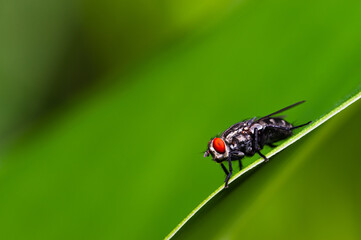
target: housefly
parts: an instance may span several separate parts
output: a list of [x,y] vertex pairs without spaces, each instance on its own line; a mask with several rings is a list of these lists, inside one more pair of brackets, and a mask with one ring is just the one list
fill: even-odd
[[[240,122],[233,125],[223,132],[220,137],[214,137],[209,141],[207,150],[204,154],[204,157],[212,156],[213,160],[220,164],[226,175],[225,182],[225,188],[228,188],[228,182],[233,172],[232,165],[232,161],[238,161],[239,163],[240,169],[242,169],[241,159],[246,156],[250,157],[257,153],[259,155],[267,162],[268,158],[260,152],[266,144],[271,147],[275,147],[274,143],[289,137],[293,134],[293,130],[307,125],[311,123],[311,121],[301,125],[295,126],[283,119],[283,117],[273,117],[273,116],[305,102],[304,100],[296,103],[270,114],[260,118],[255,117],[251,119]],[[228,161],[229,170],[224,166],[223,161]]]

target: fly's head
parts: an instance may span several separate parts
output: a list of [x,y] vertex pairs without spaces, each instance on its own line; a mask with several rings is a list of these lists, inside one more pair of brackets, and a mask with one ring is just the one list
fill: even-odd
[[229,155],[229,153],[230,151],[228,146],[222,138],[220,138],[216,137],[216,138],[211,139],[208,144],[208,148],[204,155],[204,157],[208,157],[210,155],[212,156],[213,160],[219,163],[225,160]]

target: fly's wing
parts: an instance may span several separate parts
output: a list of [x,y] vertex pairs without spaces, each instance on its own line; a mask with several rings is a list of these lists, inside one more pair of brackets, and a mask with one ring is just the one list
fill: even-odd
[[256,120],[258,123],[258,121],[263,120],[280,113],[285,111],[300,104],[305,102],[304,100],[299,102],[298,102],[284,108],[275,112],[260,118],[257,120],[256,117],[248,120],[237,123],[233,125],[223,132],[221,136],[225,138],[226,137],[232,132],[236,131],[241,128],[245,126],[249,126],[253,124]]
[[284,108],[268,115],[260,118],[259,120],[258,118],[258,122],[260,120],[263,120],[275,115],[285,111],[298,105],[305,102],[305,100],[298,102]]

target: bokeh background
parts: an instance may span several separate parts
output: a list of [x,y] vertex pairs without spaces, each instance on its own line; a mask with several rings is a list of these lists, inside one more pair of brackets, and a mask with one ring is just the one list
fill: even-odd
[[[361,5],[359,1],[302,1],[240,0],[130,1],[29,1],[16,0],[0,2],[0,158],[0,230],[4,239],[156,239],[164,237],[224,180],[223,172],[213,161],[202,157],[210,138],[226,129],[229,125],[250,117],[264,115],[301,100],[308,100],[305,104],[287,112],[287,119],[296,124],[318,119],[359,91],[361,86]],[[258,219],[276,219],[268,230],[278,238],[288,238],[292,231],[300,237],[319,239],[328,227],[316,227],[297,232],[296,221],[282,213],[310,209],[305,216],[294,214],[296,219],[318,219],[326,224],[333,210],[344,203],[357,202],[359,198],[357,171],[360,167],[356,162],[344,184],[335,184],[337,177],[321,169],[309,172],[313,183],[301,180],[309,177],[307,167],[303,168],[294,188],[311,189],[300,197],[323,193],[312,186],[330,189],[331,182],[338,189],[349,188],[331,195],[335,203],[322,212],[316,211],[318,204],[289,204],[296,199],[287,199],[288,173],[276,183],[284,186],[285,194],[274,194],[267,186],[259,184],[234,184],[229,190],[239,194],[228,194],[230,206],[242,201],[248,192],[270,198],[283,197],[276,215],[261,201],[256,214],[231,222],[229,231],[213,233],[215,240],[224,237],[237,238],[242,235],[241,227],[249,219],[255,223],[249,237],[262,237],[254,233]],[[294,151],[306,152],[308,158],[343,169],[344,159],[359,159],[359,152],[347,150],[357,148],[359,140],[355,130],[360,119],[360,105],[355,105],[351,113],[340,113],[343,124],[326,124],[321,131],[336,135],[316,133],[297,143]],[[350,208],[348,214],[335,214],[334,225],[343,229],[327,237],[338,239],[346,233],[349,239],[359,239],[360,212],[358,208]],[[290,162],[292,169],[304,158],[294,156],[291,148],[262,168],[267,174],[253,174],[256,183],[265,181],[281,171],[289,171],[285,162]],[[225,224],[231,221],[220,212],[207,217],[211,222],[197,227],[200,232],[215,229],[213,219]],[[330,147],[315,148],[317,142],[328,142],[332,136],[334,154],[326,154]],[[189,238],[197,232],[188,227],[176,237]],[[350,231],[337,222],[350,222]],[[257,158],[244,159],[246,166]],[[290,231],[286,232],[279,229],[288,224]]]

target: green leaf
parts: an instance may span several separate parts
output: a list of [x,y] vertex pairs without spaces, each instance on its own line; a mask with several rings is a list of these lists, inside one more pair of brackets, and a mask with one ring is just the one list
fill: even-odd
[[[262,0],[245,2],[235,7],[231,15],[214,28],[190,36],[180,44],[170,47],[122,78],[124,84],[114,84],[104,91],[91,94],[70,105],[66,110],[59,112],[47,123],[43,123],[1,155],[0,182],[0,230],[4,239],[80,239],[158,239],[164,237],[196,206],[224,181],[224,176],[218,165],[202,156],[210,137],[222,131],[232,124],[249,117],[264,115],[305,98],[307,103],[287,112],[287,120],[298,123],[319,119],[359,91],[361,74],[360,64],[361,20],[359,1],[348,1],[340,3],[336,1],[303,2]],[[249,158],[244,160],[244,165],[252,164],[257,159]],[[256,181],[265,182],[264,178],[260,176]],[[281,161],[272,161],[267,167]],[[112,78],[120,79],[115,73]]]
[[[224,201],[228,194],[229,189],[224,189],[224,185],[221,186],[209,196],[190,213],[165,239],[175,238],[179,237],[189,239],[193,238],[197,239],[201,236],[209,239],[213,238],[216,239],[228,237],[237,238],[242,237],[244,225],[231,223],[231,227],[227,227],[230,219],[239,217],[237,215],[248,215],[249,209],[245,209],[243,204],[234,211],[224,211],[229,206],[224,206],[225,204],[234,206],[241,202],[246,192],[257,187],[250,184],[239,184],[243,179],[238,179],[249,173],[265,161],[261,158],[240,171],[228,181],[231,183],[238,180],[237,188],[231,191],[242,192],[242,194],[234,195],[226,201]],[[299,154],[292,161],[303,161],[312,154],[316,155],[320,153],[320,149],[327,149],[329,145],[336,144],[338,149],[347,149],[358,137],[359,132],[351,132],[356,126],[351,125],[361,118],[361,114],[355,114],[354,112],[360,108],[353,108],[352,116],[349,112],[345,123],[345,113],[342,120],[339,116],[335,121],[337,125],[333,123],[334,128],[328,127],[326,131],[335,130],[339,130],[344,131],[342,135],[336,137],[334,143],[330,143],[325,137],[329,137],[329,134],[319,133],[323,138],[324,142],[316,145],[319,148],[304,146],[307,142],[303,144],[306,151],[303,150],[302,145],[298,147]],[[269,152],[267,157],[270,158],[311,132],[337,114],[361,98],[361,92],[360,92],[300,132],[283,143],[283,144]],[[273,197],[274,193],[271,196],[270,189],[275,192],[280,190],[271,186],[275,182],[279,185],[285,185],[285,183],[290,177],[289,173],[297,171],[296,167],[299,163],[289,163],[287,168],[283,167],[281,176],[275,176],[276,180],[273,179],[263,184],[262,189],[259,189],[259,194]],[[256,195],[255,199],[259,201],[260,206],[254,201],[249,205],[250,209],[269,208],[263,206],[265,199],[259,200]],[[205,206],[210,201],[210,206],[192,221],[183,230],[182,227]],[[324,164],[332,164],[332,159],[335,163],[339,160],[333,156],[321,157],[325,162]],[[279,172],[280,165],[274,165],[275,167],[268,167],[269,171]],[[308,236],[303,232],[296,233],[300,239],[304,239]],[[354,156],[358,154],[355,147],[347,154]],[[341,123],[347,125],[347,129],[337,129]],[[222,226],[219,225],[219,219],[225,219]],[[297,155],[293,152],[286,157]],[[312,139],[312,145],[316,144],[316,140]],[[241,219],[242,223],[247,222],[247,219]],[[341,144],[338,140],[340,138],[344,140]],[[269,233],[262,235],[269,238]],[[325,175],[332,178],[332,174]],[[340,201],[345,201],[341,196]],[[281,156],[281,160],[287,161]],[[305,234],[302,238],[299,234]],[[287,234],[281,235],[286,238]],[[295,193],[300,194],[296,189]],[[333,209],[326,209],[332,212]],[[292,178],[294,181],[299,179]],[[230,232],[224,231],[225,228]],[[307,179],[311,184],[313,182]],[[271,175],[270,172],[265,174]],[[290,216],[292,221],[293,217]],[[287,160],[291,162],[291,159]],[[216,196],[216,199],[212,201]],[[312,180],[317,181],[317,179]]]

